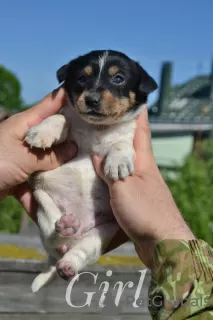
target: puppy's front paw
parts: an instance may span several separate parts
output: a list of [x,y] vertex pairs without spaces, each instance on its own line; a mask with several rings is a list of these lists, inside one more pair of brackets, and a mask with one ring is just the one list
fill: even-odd
[[130,175],[134,173],[134,149],[129,146],[125,147],[127,148],[121,147],[119,144],[112,147],[108,155],[107,155],[104,167],[104,174],[114,181],[127,178]]
[[55,129],[42,125],[44,124],[40,124],[29,129],[25,138],[24,141],[32,147],[40,148],[44,149],[49,148],[53,145],[56,139],[53,131]]

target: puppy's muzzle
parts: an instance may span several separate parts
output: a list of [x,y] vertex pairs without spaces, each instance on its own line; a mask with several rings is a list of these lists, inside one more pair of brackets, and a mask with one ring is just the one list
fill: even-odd
[[88,107],[88,111],[93,111],[98,112],[100,111],[101,103],[101,94],[97,92],[90,92],[86,95],[85,100],[86,106]]

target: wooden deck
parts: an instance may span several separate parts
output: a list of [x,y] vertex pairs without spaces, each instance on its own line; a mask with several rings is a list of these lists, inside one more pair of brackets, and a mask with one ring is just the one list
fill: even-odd
[[[150,319],[147,306],[147,292],[150,279],[150,275],[147,271],[142,289],[138,291],[137,308],[133,306],[141,274],[140,270],[144,270],[144,267],[136,256],[132,244],[125,245],[101,258],[96,265],[87,268],[85,275],[81,275],[79,281],[74,284],[71,294],[66,291],[69,283],[58,277],[55,281],[34,295],[31,291],[31,283],[36,276],[43,268],[45,264],[45,254],[43,250],[38,237],[1,235],[0,233],[0,320],[15,320],[36,319],[54,320],[63,318],[63,320],[70,319],[92,320],[107,319]],[[120,303],[116,307],[115,300],[119,281],[124,283],[131,282],[132,286],[124,289],[120,299]],[[104,286],[104,282],[110,283],[105,296],[104,307],[100,307],[100,299],[103,293]],[[84,306],[89,294],[92,298],[90,306]],[[94,276],[97,275],[97,280],[94,284]],[[107,277],[105,272],[111,270]],[[65,299],[67,292],[68,302]],[[67,303],[72,303],[72,307]]]

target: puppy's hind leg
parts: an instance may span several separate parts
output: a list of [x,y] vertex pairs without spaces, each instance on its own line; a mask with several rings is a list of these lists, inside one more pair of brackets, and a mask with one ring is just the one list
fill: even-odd
[[80,271],[88,265],[94,264],[104,252],[107,247],[119,228],[116,222],[109,222],[111,223],[104,224],[97,226],[89,231],[82,239],[79,239],[77,243],[67,251],[67,253],[56,263],[57,270],[60,276],[65,280],[73,278]]
[[55,225],[57,221],[61,219],[62,215],[61,211],[59,209],[52,199],[45,191],[41,190],[35,190],[34,193],[35,199],[36,199],[38,203],[40,208],[37,213],[38,218],[38,222],[42,235],[45,245],[46,245],[51,248],[56,248],[60,245],[64,244],[70,238],[68,237],[62,237],[57,231],[56,233]]
[[47,284],[52,281],[57,274],[56,265],[56,259],[52,258],[54,257],[49,256],[48,260],[48,264],[47,269],[38,275],[34,280],[31,287],[33,293],[37,292],[41,288]]

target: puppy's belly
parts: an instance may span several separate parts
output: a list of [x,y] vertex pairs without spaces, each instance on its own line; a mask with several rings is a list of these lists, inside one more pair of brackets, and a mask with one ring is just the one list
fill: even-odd
[[33,179],[33,186],[34,190],[43,190],[50,196],[61,212],[63,214],[75,214],[78,218],[81,224],[79,231],[80,232],[87,230],[94,226],[105,222],[112,219],[113,216],[110,208],[108,188],[96,174],[95,172],[90,158],[78,158],[78,157],[73,160],[54,170],[37,174]]

